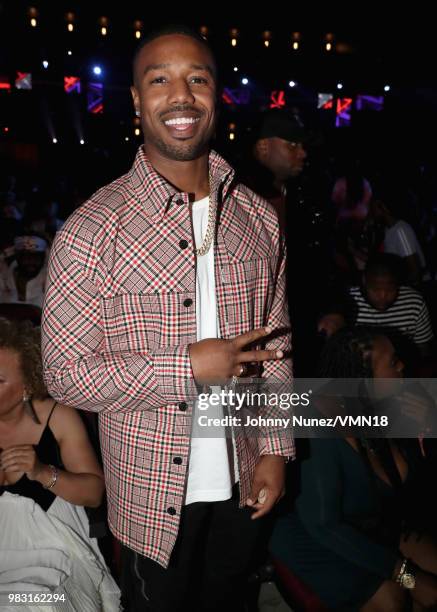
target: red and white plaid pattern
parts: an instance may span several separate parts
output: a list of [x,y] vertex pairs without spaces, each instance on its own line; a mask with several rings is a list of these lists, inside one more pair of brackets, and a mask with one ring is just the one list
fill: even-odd
[[[101,442],[107,488],[110,527],[116,537],[132,549],[167,567],[177,534],[186,483],[193,400],[196,391],[187,346],[196,341],[195,283],[196,263],[187,193],[179,193],[154,171],[141,146],[131,171],[96,193],[73,214],[56,237],[51,253],[43,320],[43,356],[47,389],[56,400],[85,410],[98,412]],[[215,271],[219,320],[222,338],[232,337],[267,324],[286,333],[270,342],[268,348],[291,349],[285,294],[284,258],[276,215],[270,205],[244,186],[235,184],[233,170],[217,153],[210,152],[211,197],[217,200],[219,213],[215,250]],[[292,437],[265,430],[259,437],[236,436],[242,501],[248,497],[255,467],[261,454],[295,456]],[[264,375],[282,381],[291,380],[291,359],[265,363]],[[175,457],[182,457],[182,464],[172,462]]]

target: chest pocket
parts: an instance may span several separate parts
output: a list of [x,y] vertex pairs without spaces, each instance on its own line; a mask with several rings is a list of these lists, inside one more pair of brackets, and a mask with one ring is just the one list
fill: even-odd
[[274,283],[277,258],[261,258],[230,262],[221,269],[221,279],[223,284],[225,308],[230,335],[236,335],[266,324],[274,293]]
[[124,351],[135,352],[151,351],[157,348],[173,346],[192,342],[193,324],[195,330],[195,318],[194,309],[188,309],[182,304],[187,297],[194,297],[187,293],[170,292],[159,294],[122,294],[101,299],[101,313],[107,349],[112,352],[120,352]]

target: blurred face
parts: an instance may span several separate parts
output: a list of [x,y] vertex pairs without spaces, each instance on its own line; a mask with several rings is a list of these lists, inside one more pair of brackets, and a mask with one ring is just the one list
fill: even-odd
[[373,378],[401,378],[403,374],[404,364],[400,361],[390,340],[384,336],[380,336],[373,341],[372,362]]
[[370,276],[364,275],[364,291],[368,302],[376,309],[382,312],[387,310],[396,300],[398,295],[399,287],[395,279],[390,276]]
[[45,257],[45,253],[22,251],[21,252],[17,252],[16,257],[19,272],[21,276],[27,279],[31,279],[35,277],[40,271],[44,265]]
[[377,221],[382,222],[386,219],[388,211],[381,200],[375,200],[373,199],[370,203],[370,215]]
[[371,356],[373,376],[372,387],[375,398],[382,398],[395,393],[399,391],[403,375],[404,365],[397,356],[394,348],[390,340],[384,336],[380,336],[373,341],[372,356]]
[[267,150],[263,160],[265,164],[274,174],[278,178],[282,180],[297,176],[302,172],[307,154],[302,144],[297,142],[292,142],[276,137],[267,139]]
[[24,391],[24,382],[22,376],[18,353],[9,349],[0,348],[0,418],[5,417],[17,407],[22,404]]
[[216,111],[216,85],[214,61],[207,48],[196,40],[184,35],[165,35],[154,40],[143,48],[135,64],[134,85],[131,90],[135,108],[140,112],[146,153],[152,162],[158,157],[180,161],[194,160],[206,153],[215,129]]

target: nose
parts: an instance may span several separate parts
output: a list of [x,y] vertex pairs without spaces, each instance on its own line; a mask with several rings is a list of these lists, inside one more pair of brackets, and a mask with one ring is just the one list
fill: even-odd
[[305,160],[307,157],[307,152],[303,145],[300,143],[298,148],[298,152],[299,156],[302,160]]
[[175,105],[189,104],[193,104],[195,100],[194,96],[186,80],[182,78],[173,80],[169,93],[168,99],[170,104]]

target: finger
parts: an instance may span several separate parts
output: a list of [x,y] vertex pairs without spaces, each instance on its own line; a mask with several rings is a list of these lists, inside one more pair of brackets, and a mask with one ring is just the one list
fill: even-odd
[[18,458],[29,457],[30,455],[30,451],[15,450],[7,449],[9,450],[3,452],[1,456],[2,461],[3,460],[11,458]]
[[257,504],[258,508],[256,508],[256,511],[252,514],[251,519],[254,520],[266,515],[271,511],[275,503],[273,500],[270,500],[264,504]]
[[16,462],[12,461],[6,464],[2,464],[2,469],[5,471],[16,471],[14,472],[21,471],[26,471],[25,469],[27,465],[20,462]]
[[7,448],[9,449],[4,449],[3,452],[6,452],[14,450],[27,450],[34,449],[33,445],[27,444],[25,445],[16,445],[9,447]]
[[240,353],[237,357],[237,361],[240,363],[244,363],[254,361],[258,362],[265,361],[274,360],[283,358],[284,354],[282,350],[254,350],[250,351],[244,351]]
[[250,331],[235,337],[232,342],[237,349],[241,350],[246,346],[269,335],[272,331],[271,327],[267,326]]
[[424,402],[416,398],[409,396],[402,396],[401,399],[401,401],[405,404],[417,406],[424,406],[425,404]]
[[255,481],[252,484],[251,491],[249,496],[246,501],[246,505],[253,506],[257,503],[258,503],[258,499],[261,491],[263,487],[262,483]]
[[22,445],[20,446],[14,446],[4,450],[0,454],[0,456],[5,456],[12,453],[30,452],[30,451],[34,452],[34,450],[33,446],[29,445]]

